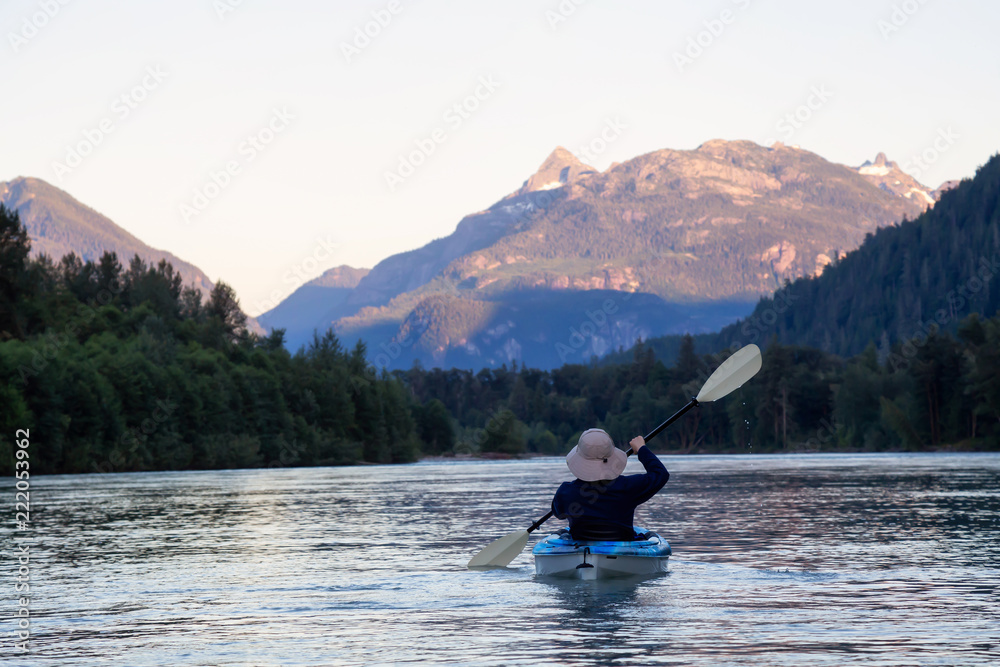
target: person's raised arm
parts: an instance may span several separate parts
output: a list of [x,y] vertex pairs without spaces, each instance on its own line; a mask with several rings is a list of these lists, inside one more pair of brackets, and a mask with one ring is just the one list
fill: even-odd
[[642,436],[635,436],[629,444],[646,471],[646,475],[636,475],[627,477],[627,482],[631,491],[636,494],[636,502],[641,503],[649,499],[665,485],[669,478],[669,473],[656,456],[645,446],[645,442]]

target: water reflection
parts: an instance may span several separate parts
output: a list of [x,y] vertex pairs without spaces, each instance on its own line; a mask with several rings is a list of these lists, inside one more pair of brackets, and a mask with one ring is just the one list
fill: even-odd
[[[33,478],[33,598],[37,613],[31,660],[8,664],[255,665],[391,664],[416,661],[473,664],[869,664],[873,662],[994,664],[1000,651],[1000,456],[770,457],[665,457],[672,476],[665,492],[639,510],[637,521],[660,532],[674,547],[669,574],[650,579],[583,581],[535,578],[529,548],[507,569],[473,573],[464,568],[470,555],[503,534],[526,527],[546,510],[553,491],[567,475],[562,459],[479,463],[429,463],[410,466]],[[10,551],[13,533],[0,528],[0,546]]]
[[[546,577],[535,580],[550,597],[561,631],[551,642],[550,655],[558,655],[560,663],[608,664],[634,654],[633,637],[628,634],[634,630],[634,623],[630,618],[632,610],[640,606],[640,590],[646,578],[629,578],[588,581],[560,580]],[[651,578],[662,578],[666,574]]]

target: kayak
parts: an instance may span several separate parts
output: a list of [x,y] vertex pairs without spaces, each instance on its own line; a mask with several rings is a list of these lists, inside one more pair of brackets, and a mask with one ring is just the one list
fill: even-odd
[[668,559],[672,552],[669,543],[654,532],[647,532],[637,527],[637,534],[643,535],[642,539],[631,541],[576,541],[565,528],[548,536],[536,544],[533,549],[537,575],[583,579],[599,579],[634,576],[645,576],[666,572]]

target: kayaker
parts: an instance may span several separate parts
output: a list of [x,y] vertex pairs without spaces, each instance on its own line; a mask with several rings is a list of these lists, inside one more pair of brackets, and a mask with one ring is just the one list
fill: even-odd
[[566,457],[567,466],[578,479],[561,484],[553,499],[551,508],[558,519],[568,519],[570,533],[577,540],[633,540],[638,538],[633,527],[634,509],[652,497],[666,484],[670,474],[638,435],[629,444],[646,470],[644,474],[621,476],[627,461],[626,453],[615,446],[610,436],[602,429],[589,429],[582,434],[577,444]]

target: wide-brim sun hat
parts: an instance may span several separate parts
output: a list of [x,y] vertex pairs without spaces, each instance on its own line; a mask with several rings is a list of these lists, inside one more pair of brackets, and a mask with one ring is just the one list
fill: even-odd
[[627,456],[625,452],[615,447],[611,437],[604,431],[596,428],[587,430],[581,435],[577,445],[570,451],[566,458],[567,465],[572,473],[579,479],[585,481],[591,481],[612,480],[620,476],[626,466]]

